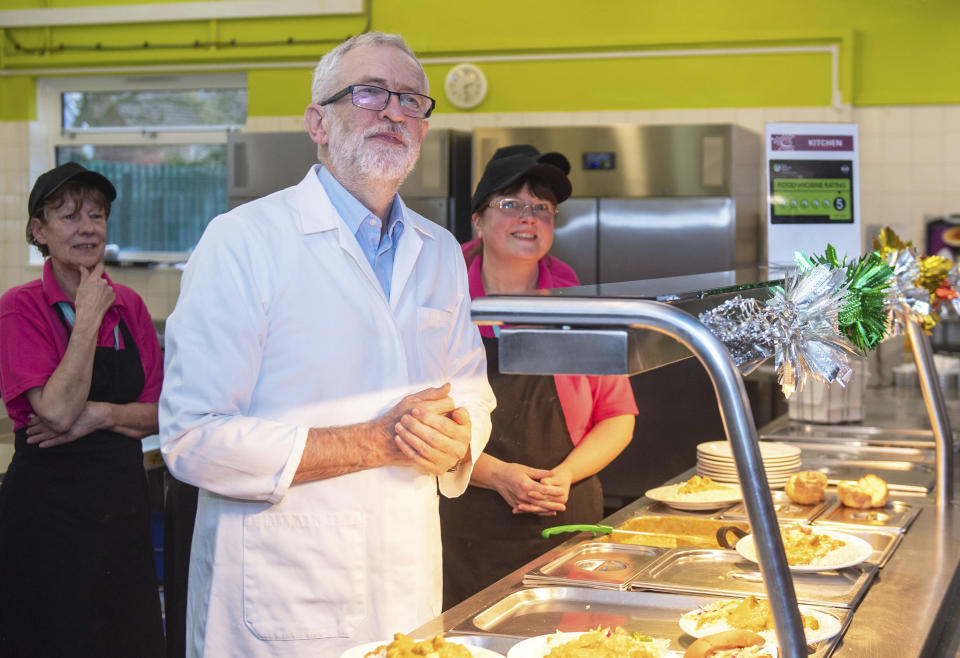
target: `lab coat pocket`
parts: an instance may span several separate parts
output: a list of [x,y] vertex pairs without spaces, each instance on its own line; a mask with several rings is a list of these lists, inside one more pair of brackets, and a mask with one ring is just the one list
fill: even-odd
[[356,512],[320,514],[287,514],[263,513],[245,517],[243,531],[243,582],[244,622],[256,636],[264,640],[291,640],[350,636],[366,614],[366,580],[363,557],[366,553],[366,526],[364,514]]
[[449,337],[453,322],[453,313],[440,309],[425,307],[417,308],[418,334],[417,338],[424,379],[429,380],[442,379],[446,377],[446,358],[448,351]]

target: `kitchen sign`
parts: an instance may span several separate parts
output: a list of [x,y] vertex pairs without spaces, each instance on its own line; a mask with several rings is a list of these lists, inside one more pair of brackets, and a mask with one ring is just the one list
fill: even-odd
[[794,252],[799,251],[809,254],[822,254],[828,244],[835,246],[839,256],[855,258],[862,254],[859,215],[859,173],[857,124],[768,123],[766,127],[767,259],[771,267],[792,269],[794,265]]

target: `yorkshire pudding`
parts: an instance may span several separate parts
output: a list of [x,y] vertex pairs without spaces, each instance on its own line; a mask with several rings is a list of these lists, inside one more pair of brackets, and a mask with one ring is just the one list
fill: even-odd
[[801,471],[791,475],[786,483],[785,492],[790,499],[798,504],[809,505],[818,503],[824,500],[828,480],[826,475],[818,471]]
[[889,492],[887,484],[884,480],[873,474],[868,474],[856,481],[844,481],[839,483],[837,487],[838,496],[842,504],[848,507],[862,509],[885,506],[889,499]]

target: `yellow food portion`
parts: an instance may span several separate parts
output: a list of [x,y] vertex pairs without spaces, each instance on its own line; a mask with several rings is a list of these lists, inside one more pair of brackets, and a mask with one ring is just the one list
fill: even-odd
[[764,651],[763,647],[752,646],[746,647],[730,649],[718,650],[710,654],[710,658],[762,658],[771,654],[765,653],[761,653]]
[[863,509],[874,507],[882,507],[886,505],[889,499],[888,485],[885,481],[874,474],[868,474],[856,481],[844,481],[839,483],[837,487],[838,496],[842,504],[848,507]]
[[578,638],[553,648],[544,658],[660,658],[666,654],[669,641],[656,640],[648,636],[629,632],[619,626],[612,631],[600,627],[582,634]]
[[366,654],[364,658],[414,658],[418,657],[437,658],[471,658],[471,652],[463,645],[447,642],[442,634],[427,640],[417,641],[402,633],[396,633],[392,642]]
[[809,565],[816,559],[821,558],[833,551],[846,545],[844,541],[825,535],[815,533],[808,527],[796,525],[781,529],[787,560],[790,565]]
[[725,525],[733,525],[745,531],[749,529],[749,525],[709,519],[677,516],[637,516],[616,527],[610,536],[611,540],[618,543],[671,548],[681,546],[689,546],[713,548],[721,548],[716,539],[716,530]]
[[688,480],[680,484],[677,490],[678,494],[688,494],[697,493],[714,490],[728,490],[731,488],[715,482],[709,477],[702,477],[698,475],[694,475]]
[[[751,595],[741,601],[735,600],[722,601],[712,605],[697,616],[697,627],[699,628],[707,624],[726,622],[731,628],[756,632],[774,630],[774,623],[771,610],[768,601],[758,599]],[[812,615],[801,615],[804,628],[819,630],[819,621]]]
[[809,505],[823,501],[825,497],[825,491],[828,484],[828,479],[826,475],[817,471],[801,471],[791,475],[785,486],[785,492],[790,499],[799,504]]

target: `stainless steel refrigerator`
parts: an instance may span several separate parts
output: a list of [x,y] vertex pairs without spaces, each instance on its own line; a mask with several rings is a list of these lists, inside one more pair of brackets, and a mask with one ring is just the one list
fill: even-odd
[[560,206],[552,253],[573,266],[583,284],[617,282],[729,270],[759,262],[762,143],[760,135],[730,124],[651,126],[627,124],[602,126],[522,128],[477,128],[474,133],[474,182],[498,146],[528,143],[542,151],[559,151],[571,161],[572,198]]
[[[470,228],[469,206],[470,198],[471,136],[466,132],[447,130],[430,130],[425,138],[417,164],[400,189],[403,200],[412,209],[453,232],[460,241],[468,241]],[[298,183],[311,165],[317,162],[317,146],[305,132],[266,132],[262,133],[233,133],[228,138],[228,204],[230,208]]]

